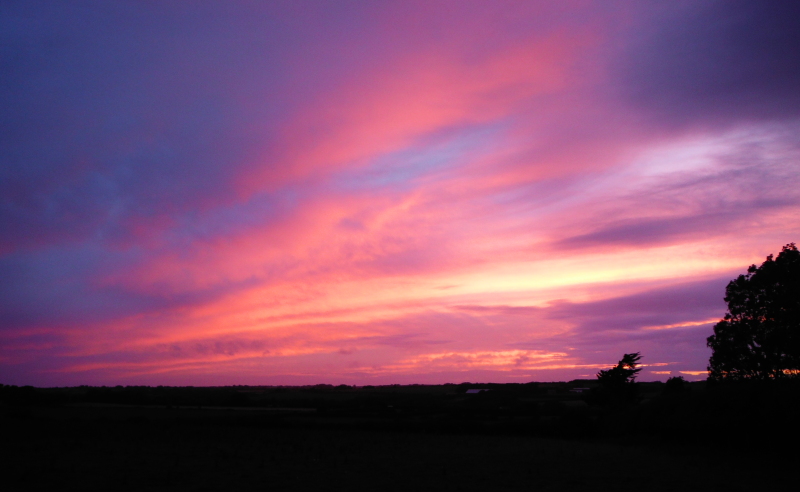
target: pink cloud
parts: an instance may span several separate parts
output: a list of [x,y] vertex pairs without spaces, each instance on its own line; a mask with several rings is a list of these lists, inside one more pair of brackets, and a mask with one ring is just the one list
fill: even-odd
[[[0,363],[15,370],[15,381],[224,383],[337,380],[446,382],[449,378],[507,380],[580,377],[615,362],[621,353],[643,350],[656,377],[684,373],[696,376],[707,357],[702,337],[713,317],[721,315],[724,280],[782,245],[796,240],[799,204],[796,121],[737,119],[734,125],[661,125],[652,121],[653,106],[620,96],[632,94],[631,81],[647,78],[619,67],[636,38],[625,37],[657,21],[645,8],[593,4],[480,3],[363,5],[346,15],[333,6],[230,8],[225,14],[202,10],[194,19],[181,19],[175,40],[147,14],[130,26],[127,36],[148,27],[164,49],[153,61],[122,68],[91,48],[112,41],[130,53],[124,39],[69,32],[104,67],[117,67],[113,79],[122,89],[95,90],[90,102],[78,89],[52,88],[48,80],[80,81],[51,62],[40,84],[61,95],[47,141],[21,123],[11,155],[20,157],[4,167],[0,225],[11,232],[0,241]],[[17,88],[21,107],[36,115],[41,95],[31,82]],[[93,65],[74,52],[76,67]],[[672,12],[695,19],[690,8]]]

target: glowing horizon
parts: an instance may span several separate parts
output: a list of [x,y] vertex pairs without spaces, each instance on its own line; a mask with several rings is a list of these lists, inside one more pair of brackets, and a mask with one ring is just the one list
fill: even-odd
[[[670,5],[445,1],[306,4],[255,3],[6,5],[0,23],[8,62],[3,64],[0,238],[0,384],[79,385],[361,384],[543,381],[588,378],[629,352],[643,353],[641,380],[702,379],[709,356],[704,340],[725,311],[724,288],[729,281],[800,235],[800,67],[788,46],[798,46],[797,5],[738,2]],[[709,30],[708,19],[724,19]]]

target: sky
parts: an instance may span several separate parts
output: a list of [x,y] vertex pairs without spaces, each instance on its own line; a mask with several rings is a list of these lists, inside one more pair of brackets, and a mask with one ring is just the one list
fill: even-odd
[[558,2],[457,1],[213,2],[87,1],[41,2],[0,2],[0,383],[39,386],[108,385],[289,385],[563,381],[593,377],[631,351],[643,354],[639,380],[704,379],[710,354],[705,341],[725,312],[724,289],[729,281],[800,235],[800,3],[792,1]]

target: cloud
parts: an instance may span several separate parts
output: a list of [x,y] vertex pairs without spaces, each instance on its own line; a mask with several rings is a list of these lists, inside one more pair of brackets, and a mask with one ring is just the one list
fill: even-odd
[[572,227],[587,230],[555,241],[554,248],[567,250],[604,247],[647,247],[718,236],[747,235],[754,223],[762,222],[767,218],[778,221],[783,217],[783,227],[791,228],[791,218],[800,201],[797,161],[800,156],[800,146],[792,130],[797,125],[791,124],[777,129],[769,127],[738,130],[711,138],[705,136],[683,144],[682,148],[667,148],[649,151],[649,155],[642,155],[629,168],[612,170],[605,178],[611,186],[592,199],[597,202],[611,195],[615,198],[596,212],[582,215],[583,221]]
[[[18,382],[149,381],[239,383],[238,378],[315,382],[314,378],[497,378],[572,377],[639,347],[661,361],[694,361],[676,369],[696,370],[705,357],[704,323],[718,315],[725,279],[797,235],[799,197],[795,65],[786,48],[794,42],[792,6],[711,3],[674,5],[423,2],[414,4],[88,5],[2,4],[0,11],[0,295],[0,344],[3,369]],[[535,354],[568,354],[549,370],[532,363]]]
[[619,88],[623,98],[640,107],[652,112],[651,121],[664,125],[724,125],[739,121],[790,120],[800,116],[800,63],[796,54],[800,46],[800,6],[794,1],[756,2],[738,1],[684,2],[653,9],[644,14],[645,21],[636,23],[626,39],[624,54],[618,62]]
[[727,277],[668,286],[624,296],[582,303],[557,302],[547,309],[547,317],[557,319],[569,319],[577,323],[576,331],[585,334],[599,335],[607,331],[630,330],[640,330],[646,327],[678,324],[685,321],[706,320],[716,317],[721,318],[725,307],[722,299],[725,286],[732,277]]

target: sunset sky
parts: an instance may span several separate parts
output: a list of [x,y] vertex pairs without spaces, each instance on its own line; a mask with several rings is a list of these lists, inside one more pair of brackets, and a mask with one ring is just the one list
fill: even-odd
[[726,282],[800,237],[800,2],[720,1],[653,2],[415,1],[302,2],[3,1],[0,5],[0,383],[41,386],[90,385],[364,384],[555,381],[592,377],[630,351],[643,353],[641,380],[705,379],[709,352],[704,342],[726,309],[723,299]]

